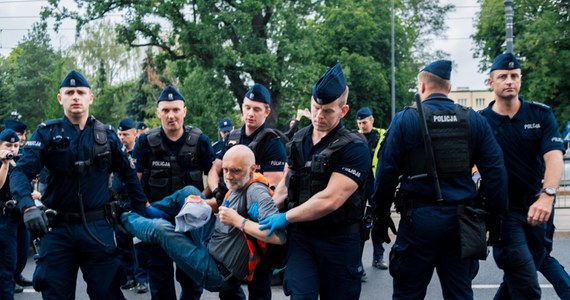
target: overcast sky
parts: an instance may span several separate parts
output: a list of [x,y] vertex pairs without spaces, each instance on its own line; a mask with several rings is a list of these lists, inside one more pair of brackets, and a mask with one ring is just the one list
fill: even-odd
[[[467,87],[472,90],[485,89],[485,74],[478,72],[477,61],[473,57],[472,51],[473,45],[470,35],[474,32],[474,18],[480,9],[477,0],[440,0],[444,3],[453,3],[458,8],[447,16],[446,21],[448,28],[445,37],[433,41],[432,49],[440,49],[450,54],[449,59],[454,61],[455,67],[451,79],[454,90],[459,87]],[[39,13],[43,5],[47,5],[47,0],[0,0],[0,55],[6,57],[17,44],[27,33],[33,23],[39,21]],[[57,35],[50,26],[50,30],[53,45],[56,49],[69,47],[74,42],[74,23],[65,21]]]

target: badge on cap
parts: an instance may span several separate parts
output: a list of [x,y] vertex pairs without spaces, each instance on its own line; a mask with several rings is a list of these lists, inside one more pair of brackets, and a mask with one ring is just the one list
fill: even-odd
[[71,86],[75,86],[76,84],[76,83],[75,79],[70,79],[70,84]]
[[332,102],[339,98],[343,94],[346,89],[346,79],[340,63],[331,68],[326,72],[322,76],[313,87],[312,94],[314,101],[319,104],[327,104]]
[[183,97],[175,87],[171,86],[166,86],[161,93],[159,97],[157,102],[164,101],[172,101],[179,100],[184,101]]
[[255,83],[254,85],[250,87],[250,89],[246,92],[245,97],[253,101],[261,102],[266,104],[270,104],[271,102],[271,98],[269,90],[263,85],[259,83]]

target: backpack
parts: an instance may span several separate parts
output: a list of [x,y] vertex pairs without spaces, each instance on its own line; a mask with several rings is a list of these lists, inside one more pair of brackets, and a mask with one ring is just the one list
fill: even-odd
[[[255,268],[262,260],[268,267],[278,269],[282,268],[286,265],[288,244],[287,242],[282,245],[267,243],[243,232],[248,248],[249,257],[248,258],[248,274],[245,282],[251,282],[254,275]],[[274,192],[269,186],[268,180],[261,174],[256,172],[253,178],[243,189],[247,189],[252,183],[257,182],[263,183],[266,186],[271,197],[273,196]],[[248,214],[247,211],[239,211],[238,213],[243,216]],[[231,190],[227,192],[226,197],[231,193]]]

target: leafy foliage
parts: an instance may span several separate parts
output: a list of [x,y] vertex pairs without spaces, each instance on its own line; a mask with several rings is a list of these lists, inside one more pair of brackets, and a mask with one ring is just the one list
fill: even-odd
[[[53,107],[58,104],[56,98],[60,77],[56,77],[63,65],[70,66],[71,61],[62,57],[60,53],[53,50],[45,24],[36,24],[24,39],[10,54],[7,58],[0,58],[0,70],[2,85],[0,92],[0,119],[9,118],[12,112],[16,112],[22,116],[20,120],[27,124],[31,131],[47,116],[53,117]],[[61,110],[58,116],[61,116]]]
[[[513,20],[514,50],[515,55],[519,57],[522,65],[523,81],[521,92],[527,99],[540,101],[550,105],[553,109],[560,125],[565,126],[566,120],[570,120],[570,110],[566,102],[570,97],[570,70],[567,63],[570,58],[570,17],[568,13],[569,1],[553,0],[544,0],[536,1],[524,0],[522,1],[513,1],[514,16]],[[477,44],[477,51],[476,56],[481,59],[480,70],[487,70],[495,56],[504,52],[505,22],[504,23],[505,10],[503,0],[483,0],[476,33],[474,37]]]

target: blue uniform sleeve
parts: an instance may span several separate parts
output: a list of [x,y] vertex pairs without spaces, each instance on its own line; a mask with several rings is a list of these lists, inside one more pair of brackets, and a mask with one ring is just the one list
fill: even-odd
[[255,162],[260,165],[261,172],[283,172],[284,168],[287,161],[287,156],[285,146],[279,138],[275,138],[268,141],[266,145],[260,162]]
[[30,184],[31,180],[38,174],[39,174],[44,165],[42,155],[47,145],[48,140],[44,135],[41,127],[34,132],[29,140],[25,144],[22,151],[22,155],[10,175],[10,188],[14,199],[18,201],[18,207],[22,212],[27,208],[35,205],[35,203],[31,196],[32,188]]
[[550,151],[555,150],[561,150],[564,154],[565,150],[563,140],[558,129],[558,125],[554,115],[550,109],[549,109],[543,113],[544,120],[541,123],[542,129],[541,154],[543,155]]
[[136,173],[135,167],[132,163],[126,150],[114,132],[108,130],[109,141],[112,148],[112,156],[113,160],[112,165],[112,171],[119,175],[119,179],[124,184],[132,210],[137,213],[144,216],[145,214],[145,206],[147,201]]
[[373,199],[379,212],[387,212],[391,207],[395,190],[398,183],[398,178],[402,172],[400,168],[402,160],[402,151],[398,151],[403,143],[401,125],[402,123],[403,111],[395,116],[386,132],[383,142],[378,155],[378,164],[375,176],[374,190]]
[[135,160],[136,173],[142,173],[148,164],[150,157],[150,147],[148,143],[147,136],[144,132],[138,137],[133,150],[132,156]]
[[355,181],[359,186],[364,185],[368,177],[369,172],[371,169],[371,161],[370,152],[367,143],[362,140],[355,140],[344,147],[341,151],[339,162],[333,171],[344,175]]

